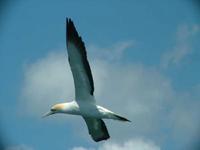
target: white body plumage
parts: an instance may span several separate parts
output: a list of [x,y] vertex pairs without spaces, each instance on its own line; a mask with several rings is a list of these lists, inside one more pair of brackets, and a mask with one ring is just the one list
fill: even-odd
[[80,115],[86,117],[90,117],[100,119],[106,119],[123,120],[116,116],[118,116],[118,115],[111,111],[101,106],[97,105],[93,103],[89,103],[83,102],[85,103],[80,102],[78,103],[75,101],[71,101],[73,102],[63,103],[57,104],[52,107],[51,110],[52,112],[57,113],[62,113],[74,115]]

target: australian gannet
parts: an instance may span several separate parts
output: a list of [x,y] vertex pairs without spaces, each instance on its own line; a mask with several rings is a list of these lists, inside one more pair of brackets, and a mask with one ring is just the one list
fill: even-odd
[[87,57],[86,49],[84,43],[78,33],[71,19],[66,19],[66,39],[68,55],[68,59],[71,69],[73,76],[75,87],[75,100],[71,102],[57,104],[52,107],[50,111],[43,116],[47,116],[58,113],[62,113],[82,116],[86,123],[88,128],[89,133],[95,142],[99,141],[106,140],[110,137],[108,131],[104,122],[102,119],[111,119],[123,121],[129,121],[129,120],[101,106],[97,105],[94,95],[94,85],[91,70],[88,62]]

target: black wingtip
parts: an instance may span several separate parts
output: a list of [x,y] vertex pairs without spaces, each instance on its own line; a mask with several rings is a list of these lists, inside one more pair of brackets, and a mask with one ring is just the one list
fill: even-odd
[[69,26],[73,25],[73,22],[71,18],[66,17],[66,26],[68,30]]
[[68,17],[66,17],[66,21],[68,22],[73,20],[72,19]]
[[68,39],[68,40],[72,41],[76,41],[77,43],[77,38],[80,38],[77,31],[76,30],[75,26],[72,20],[70,19],[72,18],[66,18],[66,23],[67,21],[66,26],[66,31],[67,35],[66,35]]
[[70,18],[66,17],[66,25],[68,25],[69,19]]
[[66,17],[66,21],[67,25],[73,25],[74,26],[73,22],[71,18]]
[[68,41],[69,41],[76,37],[77,35],[78,37],[78,34],[76,30],[73,22],[71,18],[66,17],[66,44],[68,48]]
[[100,142],[106,140],[107,140],[111,137],[109,135],[108,137],[104,137],[96,139],[92,139],[96,142]]

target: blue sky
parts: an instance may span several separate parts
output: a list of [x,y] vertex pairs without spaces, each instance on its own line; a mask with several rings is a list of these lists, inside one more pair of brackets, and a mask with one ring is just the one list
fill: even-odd
[[[1,103],[0,115],[1,123],[0,129],[6,140],[8,149],[16,150],[20,148],[24,150],[61,149],[69,149],[78,150],[92,148],[99,150],[105,150],[114,145],[122,150],[135,148],[142,149],[146,146],[150,149],[182,149],[198,144],[200,121],[199,117],[200,111],[198,110],[200,94],[200,74],[198,70],[200,63],[200,53],[199,49],[200,31],[199,10],[195,3],[186,0],[152,1],[139,1],[135,0],[123,2],[119,0],[113,1],[61,1],[57,2],[51,1],[41,1],[21,0],[14,2],[4,3],[4,9],[1,13],[0,43],[1,47],[0,51],[1,81],[0,93]],[[79,33],[82,37],[88,50],[88,55],[94,77],[96,99],[99,103],[127,116],[132,120],[132,124],[125,124],[112,121],[106,121],[111,137],[109,141],[98,143],[94,143],[88,135],[86,126],[81,118],[70,116],[53,116],[46,119],[41,119],[42,114],[46,112],[52,104],[72,99],[74,92],[72,75],[67,60],[67,55],[65,39],[65,25],[66,17],[72,18]],[[122,109],[121,104],[125,105]]]

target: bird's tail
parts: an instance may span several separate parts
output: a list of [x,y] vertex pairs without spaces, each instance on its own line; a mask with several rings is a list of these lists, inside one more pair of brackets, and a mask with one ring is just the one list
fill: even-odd
[[123,121],[132,122],[124,117],[120,116],[116,114],[114,114],[114,115],[117,121],[118,120]]

